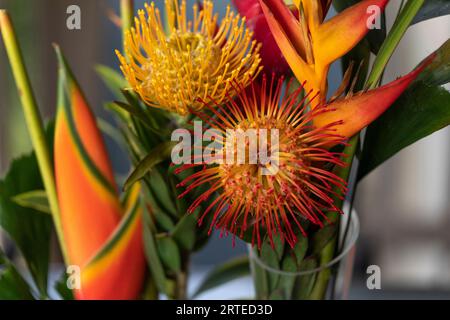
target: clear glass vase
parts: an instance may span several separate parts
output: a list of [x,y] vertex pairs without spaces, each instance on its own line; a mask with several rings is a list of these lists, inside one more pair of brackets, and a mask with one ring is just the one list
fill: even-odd
[[285,248],[283,253],[277,262],[275,253],[266,254],[266,262],[262,257],[263,253],[256,248],[249,247],[249,255],[256,299],[283,300],[318,300],[333,299],[338,300],[347,299],[351,282],[356,242],[359,235],[359,219],[355,211],[348,217],[342,216],[339,237],[339,241],[335,240],[339,245],[334,245],[334,249],[328,259],[324,258],[325,250],[330,250],[325,246],[321,252],[305,254],[300,261],[289,252],[290,248]]

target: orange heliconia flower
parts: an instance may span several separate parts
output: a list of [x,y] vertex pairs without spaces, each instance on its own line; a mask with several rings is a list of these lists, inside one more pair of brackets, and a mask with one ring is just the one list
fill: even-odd
[[320,92],[321,102],[325,101],[327,90],[327,77],[330,65],[335,61],[347,53],[366,35],[369,30],[367,23],[369,19],[374,18],[371,11],[367,9],[371,6],[378,6],[381,12],[389,0],[362,0],[325,22],[325,15],[331,1],[299,0],[294,1],[299,10],[299,19],[294,16],[288,6],[284,4],[282,0],[259,0],[273,35],[292,70],[301,84],[306,81],[305,88],[309,91]]
[[141,291],[145,273],[145,263],[142,234],[142,210],[139,200],[140,189],[138,184],[129,195],[126,204],[121,205],[117,191],[112,169],[101,134],[98,128],[93,114],[84,96],[62,54],[57,47],[59,63],[58,109],[55,127],[54,154],[55,175],[64,239],[67,250],[68,264],[78,266],[81,272],[80,276],[81,288],[74,290],[75,298],[80,299],[137,299]]

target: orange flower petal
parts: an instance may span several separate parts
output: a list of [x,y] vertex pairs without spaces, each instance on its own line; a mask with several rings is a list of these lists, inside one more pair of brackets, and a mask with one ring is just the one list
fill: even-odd
[[266,0],[260,0],[261,6],[273,35],[285,58],[299,82],[302,83],[306,82],[304,86],[307,91],[313,90],[315,92],[320,91],[320,87],[321,85],[315,75],[313,66],[308,65],[302,57],[301,52],[298,52],[293,44],[293,39],[289,38],[282,26],[275,17],[273,13],[265,3]]
[[297,3],[296,4],[299,9],[303,8],[304,12],[307,22],[309,30],[310,31],[316,29],[321,23],[323,21],[321,5],[317,0],[299,0],[295,2]]
[[368,19],[372,17],[373,12],[367,9],[371,6],[378,6],[381,12],[385,7],[389,0],[364,0],[348,8],[339,14],[322,24],[315,30],[311,30],[313,41],[313,47],[317,73],[321,74],[322,70],[327,69],[330,64],[347,53],[366,35],[369,30],[367,26]]
[[109,237],[119,223],[121,215],[121,208],[116,191],[112,171],[101,135],[96,125],[95,119],[90,110],[60,53],[59,52],[60,64],[60,75],[58,108],[55,132],[54,152],[55,174],[62,225],[68,252],[69,259],[71,264],[82,266],[93,256]]
[[142,234],[142,211],[139,205],[139,188],[133,190],[125,206],[129,212],[122,219],[122,209],[118,197],[111,167],[102,138],[93,115],[59,48],[56,48],[59,64],[58,109],[55,132],[54,154],[56,182],[63,230],[67,247],[69,263],[81,267],[81,289],[75,292],[77,299],[132,299],[138,297],[144,277],[145,269]]
[[[317,4],[317,0],[294,0],[294,4],[299,8],[300,8],[300,3],[302,3],[305,13],[307,17],[315,15],[318,22],[321,23],[325,18],[328,12],[332,2],[332,0],[321,0]],[[311,11],[314,7],[316,8],[316,12]],[[318,6],[316,6],[320,4],[320,11]]]
[[305,41],[301,27],[302,28],[298,20],[287,6],[282,1],[278,0],[259,0],[260,3],[264,10],[265,14],[267,18],[269,12],[273,18],[287,37],[299,55],[303,58],[305,57]]
[[331,123],[343,121],[343,124],[336,127],[336,134],[347,137],[351,137],[375,120],[395,102],[395,101],[404,91],[417,77],[423,70],[427,66],[431,63],[435,56],[435,54],[426,59],[420,66],[410,73],[390,83],[373,90],[347,98],[334,101],[328,106],[330,111],[317,116],[314,120],[315,126],[322,127]]
[[136,183],[131,192],[130,201],[133,204],[115,231],[93,259],[82,269],[81,280],[81,290],[75,292],[77,299],[106,299],[110,300],[123,299],[134,299],[138,297],[142,288],[145,271],[145,259],[143,251],[142,222],[142,217],[143,211],[139,201],[140,185]]

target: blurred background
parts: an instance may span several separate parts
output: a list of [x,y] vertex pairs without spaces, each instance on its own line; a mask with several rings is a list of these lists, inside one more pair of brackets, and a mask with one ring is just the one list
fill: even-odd
[[[356,206],[361,222],[361,233],[357,248],[355,268],[350,295],[352,299],[450,298],[450,128],[442,130],[406,149],[391,159],[363,180],[357,192]],[[56,61],[51,44],[55,42],[61,45],[97,116],[108,121],[113,121],[103,109],[103,103],[113,99],[96,74],[94,68],[96,64],[104,64],[119,69],[114,49],[122,47],[120,31],[109,18],[113,12],[118,12],[119,0],[0,0],[0,7],[9,10],[16,26],[33,86],[42,114],[48,119],[54,115],[56,95]],[[4,174],[12,159],[31,150],[30,144],[17,94],[3,46],[0,44],[0,176]],[[389,64],[383,81],[388,82],[410,71],[416,64],[450,37],[450,16],[444,16],[415,25],[410,28]],[[221,239],[215,234],[209,244],[193,261],[191,285],[193,289],[210,268],[235,256],[246,254],[246,246],[240,242],[232,249],[231,238]],[[214,299],[251,297],[253,293],[250,278],[233,282],[222,288],[210,292],[203,296]],[[106,140],[117,175],[126,175],[129,169],[125,156],[111,141]],[[366,268],[373,264],[381,267],[381,290],[368,290],[366,286]],[[73,4],[80,6],[82,29],[70,31],[66,28],[67,7]],[[341,77],[340,64],[334,64],[330,76],[330,93],[339,85]],[[391,26],[401,0],[391,0],[387,10],[387,25]],[[215,0],[216,10],[223,14],[229,1]],[[5,248],[9,247],[0,229],[0,244]],[[136,7],[143,7],[143,1],[136,1]],[[59,260],[55,254],[54,263]],[[156,0],[159,5],[164,2]]]

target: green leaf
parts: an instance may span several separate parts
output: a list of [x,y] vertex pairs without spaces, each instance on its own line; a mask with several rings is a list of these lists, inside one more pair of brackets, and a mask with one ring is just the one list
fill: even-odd
[[[317,275],[317,271],[313,273],[304,275],[298,277],[296,281],[295,287],[293,293],[293,298],[300,300],[306,300],[309,296],[313,289]],[[305,271],[312,270],[318,267],[318,261],[312,257],[305,259],[299,267],[299,271]]]
[[360,165],[358,179],[361,179],[378,166],[404,148],[425,137],[449,125],[450,123],[450,93],[446,90],[438,86],[430,86],[421,81],[411,87],[378,119],[368,127],[364,143],[363,151],[360,158]]
[[148,186],[148,183],[146,183],[147,187],[146,199],[150,204],[152,215],[155,219],[156,224],[161,228],[167,232],[171,232],[173,231],[175,227],[174,223],[170,217],[170,214],[166,212],[160,207],[160,203],[156,199],[152,189]]
[[320,254],[323,249],[334,237],[337,233],[337,225],[335,224],[329,224],[320,229],[313,235],[312,242],[312,253],[315,254]]
[[248,276],[250,274],[249,263],[249,259],[245,256],[243,257],[239,257],[229,261],[217,267],[210,272],[208,274],[195,292],[192,298],[194,298],[198,296],[202,293],[236,279],[242,277]]
[[124,151],[128,149],[126,143],[126,141],[122,134],[121,130],[117,128],[112,124],[105,120],[101,118],[97,118],[97,124],[102,133],[106,136],[110,138]]
[[268,280],[267,277],[266,270],[262,268],[256,259],[258,258],[258,253],[259,253],[257,248],[251,248],[253,256],[250,261],[254,287],[257,299],[267,299],[269,294]]
[[33,190],[35,191],[30,191],[16,195],[16,196],[12,197],[12,201],[21,206],[27,208],[33,209],[43,213],[51,214],[50,208],[45,190]]
[[170,217],[163,211],[160,209],[156,209],[156,208],[152,202],[151,206],[153,214],[154,218],[155,216],[155,221],[159,227],[161,227],[164,231],[168,232],[172,232],[173,231],[175,227],[174,223]]
[[175,217],[179,216],[178,215],[177,211],[174,204],[174,200],[172,198],[169,189],[168,182],[168,177],[163,177],[161,173],[155,167],[155,170],[152,170],[149,175],[148,181],[156,200],[160,205],[164,209]]
[[170,157],[172,149],[175,144],[171,141],[162,143],[155,148],[143,159],[138,163],[136,167],[126,181],[124,186],[124,190],[126,190],[132,186],[136,182],[142,179],[148,173],[153,169],[153,167]]
[[281,261],[283,255],[285,242],[282,239],[280,235],[275,235],[274,237],[273,235],[274,248],[275,252],[277,255],[279,261]]
[[0,226],[8,233],[22,253],[25,259],[32,276],[41,295],[46,295],[47,287],[47,281],[50,241],[52,226],[51,216],[30,208],[26,208],[15,203],[12,199],[16,196],[20,195],[26,192],[43,189],[40,173],[35,156],[33,155],[24,156],[13,161],[7,174],[0,182]]
[[429,85],[442,85],[447,84],[450,80],[450,40],[447,40],[440,48],[435,51],[436,56],[434,57],[432,62],[419,76],[416,81],[417,82],[422,81]]
[[13,264],[9,261],[0,249],[0,300],[34,300],[31,289],[27,283],[16,269]]
[[[147,129],[151,129],[152,133],[155,134],[160,135],[160,137],[170,135],[173,128],[172,124],[174,120],[173,115],[169,112],[161,109],[155,108],[151,108],[143,104],[134,93],[128,90],[122,90],[122,93],[126,99],[130,108],[132,108],[138,117],[136,118],[140,118],[141,122],[145,122]],[[144,116],[140,113],[143,112]]]
[[[271,246],[269,242],[269,241],[266,240],[263,244],[261,250],[260,259],[268,266],[276,270],[280,269],[279,263],[277,255],[275,251]],[[265,271],[267,272],[268,280],[268,284],[269,292],[272,292],[277,287],[279,279],[279,274],[274,272],[269,271]]]
[[[292,291],[294,287],[296,279],[296,276],[292,275],[281,275],[280,278],[278,287],[282,290],[283,295],[285,299],[291,299]],[[291,272],[293,273],[297,271],[297,265],[296,258],[291,255],[288,255],[283,259],[282,264],[282,270],[286,272]]]
[[115,101],[114,104],[119,108],[123,110],[136,118],[140,120],[140,121],[146,128],[155,132],[156,133],[160,133],[155,129],[149,125],[147,116],[144,111],[139,108],[134,106],[131,104],[124,103],[119,101]]
[[295,256],[298,267],[302,262],[304,258],[308,248],[308,238],[303,236],[301,236],[300,238],[299,236],[298,242],[297,242],[292,250]]
[[159,256],[154,237],[152,232],[151,225],[151,219],[144,203],[144,220],[143,234],[144,240],[144,248],[145,254],[150,271],[153,278],[158,289],[162,293],[166,293],[166,278],[163,266]]
[[115,95],[118,99],[122,97],[122,93],[121,90],[127,86],[127,83],[123,76],[120,73],[109,67],[104,65],[96,65],[95,69],[97,73],[111,92]]
[[413,24],[426,20],[437,17],[450,14],[450,0],[426,0],[424,4],[414,19],[412,23]]
[[197,223],[197,212],[192,214],[185,214],[180,220],[173,231],[172,236],[177,242],[179,246],[185,250],[189,251],[193,250],[196,241]]
[[285,299],[284,296],[282,289],[277,289],[273,291],[272,291],[269,297],[269,300],[283,300]]
[[113,102],[108,102],[104,103],[104,108],[109,111],[113,113],[119,121],[123,122],[125,124],[127,123],[129,114],[128,113],[128,112],[123,109]]
[[157,247],[162,263],[168,268],[175,273],[181,271],[181,260],[180,251],[175,241],[171,238],[166,236],[167,237],[158,238],[156,239]]
[[177,176],[174,176],[169,169],[166,173],[168,181],[168,188],[170,189],[170,193],[171,197],[173,200],[177,215],[181,216],[187,212],[188,206],[187,201],[189,201],[189,199],[184,197],[180,197],[183,191],[179,188],[177,186],[180,181]]
[[73,291],[68,288],[67,283],[68,277],[66,272],[63,272],[60,277],[58,281],[55,284],[55,289],[63,300],[74,300],[74,298]]
[[[360,164],[358,172],[358,179],[361,179],[378,166],[404,148],[442,128],[450,124],[450,94],[444,89],[438,86],[449,81],[450,77],[450,45],[448,41],[434,53],[432,62],[394,104],[380,117],[370,125],[366,131],[362,154],[360,156]],[[377,82],[387,60],[385,56],[383,63],[379,63],[377,71],[372,73],[369,83],[373,85]],[[409,1],[402,12],[408,7],[410,12],[406,12],[405,15],[409,20],[414,12],[411,8],[417,6],[415,2]]]

